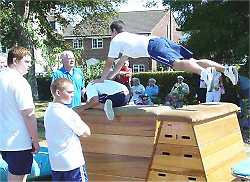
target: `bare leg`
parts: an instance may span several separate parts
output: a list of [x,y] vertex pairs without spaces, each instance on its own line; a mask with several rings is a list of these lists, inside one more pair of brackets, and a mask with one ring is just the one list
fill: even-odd
[[222,65],[213,61],[206,59],[202,59],[198,60],[194,59],[193,60],[202,67],[204,68],[211,67],[215,67],[216,70],[223,73],[225,69],[226,68]]
[[8,181],[13,182],[11,181],[16,182],[25,182],[26,181],[27,175],[12,175],[10,172],[8,175]]
[[188,60],[176,60],[173,65],[173,68],[177,70],[180,70],[195,73],[200,75],[201,71],[206,68],[209,67],[215,67],[216,70],[223,73],[225,69],[226,68],[222,65],[210,60],[206,59],[197,60],[195,59],[190,59]]
[[180,71],[185,71],[195,73],[201,75],[201,71],[204,69],[192,59],[189,60],[175,60],[175,62],[173,64],[173,68]]

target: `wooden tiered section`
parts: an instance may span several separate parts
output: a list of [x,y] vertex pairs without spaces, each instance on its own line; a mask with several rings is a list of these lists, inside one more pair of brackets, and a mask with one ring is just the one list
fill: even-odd
[[216,105],[198,105],[185,107],[177,110],[170,110],[167,106],[151,107],[145,107],[128,106],[115,109],[116,117],[114,121],[107,121],[103,111],[95,110],[89,110],[82,113],[80,109],[77,111],[85,122],[90,126],[92,132],[92,136],[81,140],[87,163],[89,176],[89,181],[231,181],[235,179],[231,174],[231,167],[238,162],[246,157],[236,114],[238,107],[232,104],[226,103],[221,103]]

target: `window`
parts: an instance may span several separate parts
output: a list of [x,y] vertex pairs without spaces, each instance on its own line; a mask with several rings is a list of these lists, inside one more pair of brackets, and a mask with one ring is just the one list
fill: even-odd
[[101,38],[93,38],[92,41],[92,49],[99,49],[103,48],[103,39]]
[[81,39],[74,39],[73,42],[73,48],[76,49],[83,49],[83,40]]
[[134,64],[133,67],[133,72],[144,72],[145,70],[145,66],[142,64]]

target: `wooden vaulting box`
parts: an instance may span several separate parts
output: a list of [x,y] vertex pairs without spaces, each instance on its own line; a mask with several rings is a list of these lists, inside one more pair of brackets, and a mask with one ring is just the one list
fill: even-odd
[[[154,144],[156,128],[156,118],[157,114],[156,110],[161,111],[155,107],[147,107],[125,106],[127,107],[115,108],[116,118],[112,121],[107,120],[104,112],[99,110],[89,110],[85,112],[78,111],[83,120],[88,124],[91,129],[92,135],[89,137],[81,140],[87,163],[89,178],[90,181],[145,181],[152,156]],[[165,111],[169,107],[164,107]]]
[[167,106],[150,107],[142,106],[138,107],[134,106],[128,106],[114,109],[116,116],[114,121],[107,120],[103,111],[95,110],[89,110],[84,112],[78,111],[83,120],[90,126],[92,132],[92,136],[81,140],[88,167],[89,181],[217,181],[231,181],[235,179],[231,174],[231,166],[238,162],[246,157],[236,114],[238,107],[235,105],[227,103],[221,103],[219,104],[189,106],[175,110],[170,110]]

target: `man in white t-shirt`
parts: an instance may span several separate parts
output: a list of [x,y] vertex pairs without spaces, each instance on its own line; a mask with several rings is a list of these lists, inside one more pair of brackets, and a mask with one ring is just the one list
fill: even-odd
[[33,158],[33,154],[39,151],[38,135],[37,130],[37,123],[34,110],[34,106],[31,89],[30,85],[23,76],[28,72],[28,69],[31,65],[31,55],[28,49],[18,46],[10,49],[7,60],[8,68],[0,72],[0,105],[2,109],[0,111],[0,150],[2,157],[8,165],[9,174],[8,179],[10,181],[25,181],[27,174],[30,174]]
[[[129,57],[134,58],[147,57],[151,58],[164,65],[179,70],[187,71],[201,75],[201,79],[205,81],[209,89],[211,83],[213,74],[205,68],[210,67],[215,67],[216,70],[222,72],[228,77],[229,77],[233,84],[236,85],[238,81],[238,73],[236,68],[232,66],[224,66],[213,61],[206,59],[202,59],[198,60],[191,58],[193,57],[193,53],[187,49],[182,46],[171,41],[165,38],[149,36],[140,35],[131,33],[125,31],[125,26],[124,22],[120,20],[115,20],[117,21],[112,22],[110,26],[112,39],[110,45],[108,56],[101,78],[94,82],[103,82],[103,80],[113,78],[119,71]],[[115,67],[112,72],[111,69],[115,59],[119,59]]]
[[213,79],[211,86],[211,88],[209,91],[207,88],[206,98],[206,102],[220,102],[221,96],[223,93],[224,95],[224,87],[222,82],[221,73],[216,71],[214,74]]
[[71,181],[84,182],[88,181],[85,162],[80,141],[79,137],[86,137],[90,135],[90,130],[89,128],[75,111],[66,106],[71,103],[74,95],[74,87],[72,81],[68,79],[64,78],[60,78],[53,81],[50,87],[51,92],[53,96],[53,102],[49,104],[48,108],[46,110],[44,117],[45,134],[48,145],[49,158],[52,170],[52,181]]
[[85,105],[80,106],[80,109],[85,110],[91,108],[95,108],[102,109],[105,111],[106,115],[109,120],[113,120],[114,116],[113,107],[118,107],[126,105],[129,101],[130,96],[128,90],[126,86],[117,82],[110,80],[105,80],[101,83],[97,83],[91,82],[87,85],[86,89],[87,101]]

